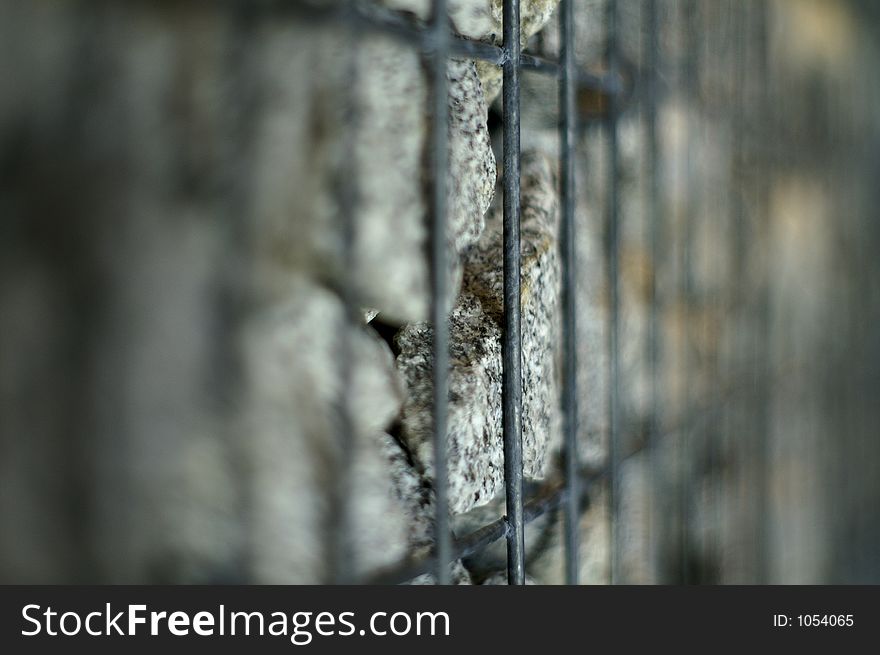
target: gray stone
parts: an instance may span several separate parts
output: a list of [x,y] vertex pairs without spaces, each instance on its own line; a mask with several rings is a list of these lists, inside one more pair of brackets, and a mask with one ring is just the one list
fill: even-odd
[[[411,456],[403,445],[394,441],[392,446],[386,449],[386,455],[390,464],[391,480],[399,502],[405,512],[409,548],[408,557],[413,558],[429,556],[435,542],[434,534],[435,518],[435,496],[430,483],[425,477],[421,467]],[[452,584],[472,584],[470,576],[459,559],[450,565],[450,580]],[[427,585],[436,583],[433,574],[425,574],[412,579],[408,584]]]
[[[392,483],[388,451],[396,445],[382,432],[398,411],[402,393],[388,347],[368,328],[356,324],[333,293],[301,278],[288,288],[289,302],[261,309],[245,322],[242,338],[243,391],[236,418],[224,440],[205,433],[180,453],[178,486],[168,492],[180,496],[181,503],[172,509],[172,528],[164,533],[165,548],[179,563],[178,579],[203,580],[213,570],[235,570],[243,557],[248,578],[259,583],[314,583],[327,579],[328,519],[341,453],[339,409],[344,401],[350,415],[354,450],[349,513],[356,572],[363,575],[398,561],[407,551],[407,519]],[[343,338],[348,340],[351,363],[351,389],[343,389],[340,356]]]
[[[254,232],[263,251],[268,280],[283,279],[272,270],[302,269],[334,286],[349,285],[357,303],[378,309],[389,323],[426,319],[429,307],[428,229],[424,177],[425,152],[427,145],[427,85],[420,55],[410,46],[380,35],[347,34],[343,29],[295,25],[265,25],[261,39],[263,120],[256,138],[256,215],[260,222]],[[448,64],[449,104],[449,204],[447,242],[451,251],[449,276],[450,304],[459,283],[458,254],[478,237],[494,191],[495,165],[486,127],[486,106],[473,62],[454,60]],[[353,212],[353,243],[347,251],[342,242],[340,226],[346,211]]]
[[[450,349],[448,439],[450,503],[452,512],[462,512],[489,501],[499,491],[503,476],[503,453],[501,423],[501,377],[502,263],[501,212],[497,206],[487,221],[486,231],[465,258],[463,291],[450,316]],[[553,170],[545,158],[524,153],[522,184],[522,289],[523,457],[525,474],[537,478],[543,475],[547,445],[557,440],[557,393],[554,357],[555,353],[559,279],[556,240],[557,206]],[[405,326],[396,337],[400,353],[396,361],[405,378],[408,391],[402,414],[404,440],[430,480],[433,476],[431,429],[432,387],[432,326],[423,323]]]
[[[336,296],[322,288],[303,282],[290,289],[291,302],[271,308],[251,321],[244,338],[247,392],[241,445],[252,466],[251,544],[257,580],[278,582],[309,581],[319,577],[327,563],[325,522],[330,508],[328,493],[335,482],[341,453],[339,408],[344,403],[351,421],[354,464],[350,512],[359,557],[354,564],[361,573],[395,562],[405,554],[406,517],[393,496],[388,462],[382,451],[388,448],[387,437],[377,437],[396,415],[402,395],[388,347],[368,329],[353,324]],[[346,350],[351,358],[350,388],[343,388],[342,358]],[[347,350],[341,340],[348,339]]]

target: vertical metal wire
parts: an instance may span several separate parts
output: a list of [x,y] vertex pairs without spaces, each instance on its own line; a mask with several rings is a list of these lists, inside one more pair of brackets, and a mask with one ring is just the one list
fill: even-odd
[[725,65],[730,79],[728,115],[731,150],[731,162],[724,179],[728,192],[724,219],[726,226],[722,234],[722,257],[726,260],[721,290],[722,298],[720,349],[722,363],[719,382],[723,390],[719,401],[721,405],[720,450],[722,459],[719,496],[720,513],[718,566],[719,570],[719,585],[735,582],[735,560],[731,546],[739,533],[736,522],[737,470],[736,432],[738,419],[738,396],[731,388],[731,381],[738,379],[737,349],[738,299],[739,279],[741,275],[737,243],[742,211],[740,190],[736,183],[741,177],[738,172],[742,169],[742,140],[739,128],[742,118],[738,108],[742,96],[739,71],[741,58],[740,43],[742,9],[738,0],[728,0],[730,21],[727,50],[729,62]]
[[520,13],[519,0],[503,0],[503,42],[504,52],[503,75],[503,264],[504,330],[502,348],[503,373],[502,388],[502,408],[504,451],[504,470],[508,527],[507,543],[508,583],[520,585],[524,583],[524,547],[521,394],[522,378],[521,374],[520,217],[520,94],[519,77],[520,55]]
[[[707,454],[704,438],[711,411],[706,383],[706,360],[709,350],[704,335],[704,322],[707,310],[707,271],[702,260],[704,245],[701,240],[707,231],[703,201],[712,195],[705,187],[711,183],[711,172],[697,166],[695,156],[702,144],[704,122],[699,119],[705,114],[711,114],[711,101],[698,100],[693,88],[693,73],[696,68],[695,53],[700,46],[700,39],[711,22],[712,6],[686,5],[686,50],[685,54],[688,123],[686,147],[688,163],[687,191],[684,218],[685,223],[684,278],[686,302],[686,341],[687,383],[685,387],[685,434],[687,439],[685,453],[687,490],[682,500],[688,509],[686,529],[689,541],[689,557],[685,559],[687,583],[698,584],[702,582],[705,571],[704,548],[708,517],[704,485],[706,478],[705,458]],[[699,183],[701,192],[698,197],[696,191]],[[711,66],[710,58],[706,56],[707,65]]]
[[657,0],[645,0],[643,12],[646,65],[645,90],[645,121],[649,174],[648,211],[652,273],[649,302],[648,354],[650,377],[650,414],[649,421],[650,465],[649,469],[651,496],[649,527],[649,552],[656,581],[658,582],[660,517],[658,501],[661,496],[660,481],[661,473],[657,440],[660,434],[662,404],[660,398],[660,379],[659,286],[661,259],[665,250],[661,242],[663,235],[663,213],[661,207],[659,157],[659,143],[657,131],[657,118],[660,57],[658,15]]
[[[331,541],[328,576],[333,584],[347,584],[353,580],[356,568],[350,533],[352,521],[350,503],[356,434],[350,406],[353,384],[354,364],[350,330],[356,325],[355,310],[357,306],[353,291],[354,282],[351,271],[357,268],[356,232],[357,174],[355,158],[349,157],[341,162],[336,184],[339,194],[339,213],[341,244],[341,297],[344,313],[340,320],[338,339],[339,355],[340,395],[337,403],[339,424],[335,484],[331,492],[329,537]],[[350,44],[345,73],[346,81],[342,128],[348,142],[353,143],[356,138],[357,101],[356,89],[357,36],[354,23],[353,4],[346,5],[345,21],[342,28],[346,41]]]
[[560,184],[562,219],[561,240],[562,278],[562,408],[565,439],[565,469],[567,492],[565,511],[565,572],[567,584],[578,585],[578,565],[579,545],[578,541],[579,505],[577,425],[576,293],[577,289],[574,213],[576,199],[575,176],[575,133],[576,127],[573,16],[573,0],[562,0],[560,6],[560,81],[559,86],[560,128]]
[[448,107],[446,74],[448,50],[447,0],[433,0],[430,61],[432,118],[430,140],[431,283],[432,287],[431,315],[433,326],[433,347],[434,355],[433,378],[433,433],[435,520],[434,528],[436,565],[435,578],[437,584],[449,584],[449,563],[451,559],[451,539],[448,516],[448,483],[446,441],[449,352],[448,322],[446,308],[448,263],[446,250],[447,172]]
[[[756,528],[755,532],[756,564],[756,583],[767,584],[770,576],[770,510],[769,496],[771,456],[769,425],[772,389],[769,380],[774,362],[770,329],[770,306],[769,253],[765,246],[759,254],[761,265],[757,291],[757,324],[755,337],[755,389],[756,395],[755,420],[755,464]],[[754,51],[756,76],[758,85],[755,100],[759,114],[771,120],[773,110],[768,103],[768,64],[766,24],[768,8],[765,3],[760,3],[753,11],[754,26],[750,26],[756,40]],[[759,173],[757,177],[756,202],[759,222],[768,221],[768,198],[771,172],[766,154],[762,154],[759,160]]]
[[[731,356],[734,379],[739,380],[745,378],[747,341],[749,337],[745,322],[748,295],[746,282],[747,264],[748,215],[746,211],[745,192],[746,151],[745,136],[747,124],[746,71],[746,54],[748,50],[746,14],[749,6],[738,1],[734,16],[735,22],[734,67],[732,80],[734,97],[733,126],[734,138],[733,147],[734,169],[730,184],[734,194],[732,210],[732,237],[731,241],[733,276],[730,293],[732,298],[732,322],[739,329],[734,329],[731,335]],[[744,414],[748,405],[742,392],[737,392],[733,399],[728,441],[729,455],[735,466],[730,475],[732,479],[728,487],[734,492],[729,502],[733,515],[738,521],[730,538],[737,538],[746,526],[741,523],[746,509],[743,502],[746,483],[743,467],[745,451],[744,440],[735,438],[736,433],[747,433],[747,422]],[[737,559],[729,564],[737,576],[734,581],[743,583],[742,573],[747,555],[746,548],[740,548],[736,550]]]
[[[728,0],[730,21],[728,47],[730,94],[729,129],[731,136],[731,164],[727,174],[728,201],[724,242],[728,263],[722,291],[724,310],[721,316],[723,322],[722,343],[723,368],[721,374],[725,385],[738,375],[737,357],[739,332],[736,328],[739,315],[739,287],[743,267],[739,253],[742,213],[740,190],[736,183],[740,176],[743,158],[741,133],[742,113],[739,109],[742,98],[742,82],[740,78],[742,47],[742,9],[738,0]],[[722,403],[720,445],[723,461],[721,473],[719,500],[720,508],[719,538],[723,551],[719,555],[719,584],[736,581],[730,574],[736,566],[728,548],[738,533],[735,523],[736,477],[736,442],[734,438],[737,422],[738,395],[728,392]]]
[[[258,72],[257,58],[252,48],[248,47],[260,26],[250,7],[240,6],[232,17],[230,46],[224,54],[222,64],[239,96],[241,104],[228,123],[229,159],[236,164],[221,166],[220,183],[229,197],[221,217],[230,227],[224,240],[225,263],[220,291],[218,324],[228,325],[218,335],[222,335],[214,362],[216,379],[220,385],[217,398],[222,400],[225,420],[233,421],[240,408],[233,401],[239,391],[236,386],[243,377],[246,363],[237,339],[251,309],[248,285],[241,280],[254,274],[249,259],[256,242],[255,225],[249,218],[250,187],[252,180],[240,173],[251,169],[253,153],[252,146],[256,141],[256,126],[266,95]],[[251,442],[241,442],[233,433],[224,431],[223,446],[229,458],[232,480],[236,481],[234,492],[239,499],[235,512],[235,519],[240,522],[245,537],[237,557],[238,571],[232,573],[233,581],[251,582],[256,579],[258,555],[256,540],[258,515],[257,470],[256,453]]]
[[684,217],[682,259],[683,342],[684,348],[683,413],[679,457],[680,468],[678,472],[681,477],[679,485],[680,538],[680,581],[685,584],[691,583],[692,546],[691,541],[690,506],[692,495],[692,434],[694,417],[692,392],[693,362],[691,355],[694,293],[693,288],[693,239],[696,214],[694,204],[693,156],[694,144],[693,128],[696,123],[697,83],[697,29],[696,20],[698,9],[695,0],[686,0],[683,5],[684,48],[684,95],[691,128],[685,135]]
[[[620,503],[620,409],[619,378],[620,374],[619,347],[620,282],[619,277],[619,156],[617,120],[618,104],[615,94],[610,94],[607,114],[608,173],[606,244],[607,275],[610,298],[610,312],[608,336],[609,362],[609,449],[608,453],[609,467],[610,566],[610,582],[615,585],[620,579],[619,507]],[[608,0],[606,20],[608,72],[614,80],[619,73],[617,34],[618,6],[616,0]]]
[[[711,517],[710,530],[704,543],[705,559],[713,568],[707,573],[712,577],[704,577],[703,582],[717,583],[720,572],[719,558],[722,543],[720,534],[722,524],[721,501],[723,496],[722,477],[722,456],[723,417],[724,407],[722,401],[720,383],[722,365],[721,354],[720,319],[723,314],[723,305],[721,289],[722,278],[721,236],[724,227],[725,203],[729,198],[718,176],[711,185],[713,200],[712,207],[706,217],[711,227],[706,232],[705,248],[710,255],[709,263],[710,291],[704,328],[707,343],[711,348],[707,369],[706,383],[709,411],[705,428],[705,436],[709,463],[708,480],[710,511],[706,515]],[[723,71],[726,57],[731,49],[729,30],[731,20],[729,3],[718,3],[714,17],[707,30],[715,44],[715,59],[712,65],[706,68],[710,71]],[[711,131],[724,129],[719,125],[708,127],[704,139],[708,142],[712,137]],[[711,100],[714,112],[718,112],[718,93]],[[707,60],[711,53],[707,51]]]
[[[761,178],[769,172],[759,169],[758,175],[740,182],[736,225],[737,309],[743,334],[735,336],[736,360],[744,379],[750,381],[738,401],[739,420],[744,438],[737,444],[738,474],[737,512],[743,517],[743,559],[739,563],[742,577],[749,583],[762,583],[766,581],[766,543],[762,531],[766,509],[766,480],[764,476],[763,445],[761,406],[764,402],[760,374],[768,351],[761,329],[760,286],[763,281],[749,263],[757,260],[763,266],[761,259],[767,253],[755,253],[760,244],[758,228],[764,208],[758,190],[764,182]],[[762,57],[755,49],[756,24],[765,2],[745,2],[739,10],[740,36],[737,43],[738,57],[736,81],[741,102],[737,118],[737,154],[741,176],[746,172],[746,152],[754,152],[759,147],[750,123],[764,79],[758,74]],[[758,112],[765,121],[771,119],[768,107]]]

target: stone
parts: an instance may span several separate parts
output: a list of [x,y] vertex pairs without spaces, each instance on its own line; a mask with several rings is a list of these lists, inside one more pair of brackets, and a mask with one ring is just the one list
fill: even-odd
[[[468,38],[501,45],[502,41],[503,11],[503,0],[449,0],[447,10],[451,22],[456,32]],[[558,0],[521,0],[520,5],[521,39],[523,44],[545,25],[555,10]],[[379,4],[394,10],[403,11],[413,14],[423,21],[429,18],[432,5],[431,0],[375,0]]]
[[[291,292],[292,302],[271,309],[251,322],[244,339],[249,395],[244,448],[251,453],[253,492],[252,527],[257,579],[277,582],[310,580],[327,565],[324,522],[330,510],[328,491],[335,484],[341,450],[338,434],[347,427],[338,419],[342,402],[348,411],[354,447],[350,515],[357,548],[356,570],[363,573],[397,561],[406,551],[406,517],[393,495],[388,461],[382,451],[390,447],[382,433],[396,415],[403,395],[387,345],[368,329],[352,323],[340,301],[331,293],[315,285],[303,284]],[[343,388],[344,373],[340,363],[345,356],[351,357],[350,388]],[[315,540],[309,547],[307,534]]]
[[[485,232],[464,259],[463,291],[450,315],[450,353],[448,423],[448,451],[450,511],[461,512],[486,503],[499,492],[503,478],[503,450],[501,424],[502,219],[500,207],[495,208],[488,219]],[[554,174],[548,159],[524,152],[522,175],[522,349],[523,383],[523,458],[525,474],[537,478],[542,477],[547,447],[558,439],[558,400],[554,356],[557,341],[559,265],[556,245],[557,209]],[[398,366],[406,382],[407,395],[402,412],[403,438],[428,479],[433,478],[432,421],[432,327],[426,323],[406,325],[396,336]]]
[[[420,465],[416,462],[403,444],[393,440],[393,445],[385,451],[390,465],[392,485],[396,491],[399,503],[404,509],[408,531],[409,558],[428,557],[434,545],[435,497],[431,484],[425,477]],[[450,565],[450,580],[452,584],[472,584],[471,578],[460,559]],[[424,585],[435,584],[435,577],[431,574],[423,574],[408,582],[408,584]]]
[[[289,302],[260,309],[245,321],[241,339],[243,382],[240,404],[225,439],[207,434],[182,453],[180,497],[189,501],[174,511],[180,524],[168,533],[167,548],[181,561],[179,578],[205,581],[205,561],[222,570],[241,566],[236,562],[218,562],[216,539],[221,543],[235,542],[226,557],[244,558],[248,579],[257,583],[316,583],[328,579],[329,520],[342,447],[340,411],[343,401],[349,413],[353,455],[349,516],[355,573],[362,576],[403,559],[408,549],[408,520],[396,494],[388,451],[396,445],[383,431],[397,414],[402,393],[388,346],[368,327],[357,324],[332,292],[300,277],[288,289]],[[349,341],[351,387],[343,388],[342,339]],[[216,531],[225,526],[225,535]]]
[[[486,123],[487,117],[487,104],[474,61],[452,59],[447,66],[447,79],[449,87],[449,157],[450,163],[448,179],[449,215],[449,245],[460,258],[469,246],[475,243],[484,231],[485,217],[494,196],[496,177],[496,165]],[[458,289],[457,283],[453,288]]]
[[[452,361],[449,373],[448,446],[450,485],[450,507],[453,512],[465,511],[475,504],[487,502],[494,494],[501,475],[500,394],[500,330],[497,322],[484,311],[481,303],[472,293],[464,291],[450,316],[450,349]],[[395,338],[400,352],[397,361],[409,388],[403,411],[403,435],[414,456],[426,470],[427,477],[433,478],[432,423],[432,375],[433,371],[432,328],[425,323],[406,326]]]
[[[428,114],[428,86],[419,53],[408,45],[378,34],[347,34],[343,28],[294,25],[264,25],[259,55],[264,62],[259,83],[265,116],[255,138],[255,238],[265,254],[261,259],[267,280],[279,280],[282,289],[286,271],[304,271],[335,288],[347,287],[354,301],[382,312],[384,321],[395,323],[427,319],[430,303],[429,263],[425,255],[429,237],[425,187]],[[447,243],[450,250],[448,279],[450,307],[460,282],[459,254],[482,233],[484,216],[494,192],[495,164],[486,126],[486,105],[473,61],[455,60],[448,63],[449,117],[449,145]],[[351,217],[352,243],[344,244],[341,227],[347,212]]]

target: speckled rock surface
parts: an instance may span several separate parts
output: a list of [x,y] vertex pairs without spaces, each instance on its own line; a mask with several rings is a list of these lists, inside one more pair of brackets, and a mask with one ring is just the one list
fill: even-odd
[[462,254],[466,248],[476,242],[484,230],[484,217],[494,197],[496,174],[495,160],[486,126],[487,110],[484,94],[474,63],[468,60],[451,60],[448,65],[450,139],[449,144],[449,213],[451,244],[456,253]]
[[[503,453],[501,423],[501,364],[500,347],[502,311],[501,262],[501,211],[497,207],[488,219],[485,233],[465,257],[463,292],[450,316],[449,429],[448,434],[451,510],[458,513],[488,502],[499,491],[503,476]],[[525,474],[535,477],[542,476],[547,446],[557,435],[554,347],[557,321],[558,259],[556,244],[557,203],[552,169],[546,158],[523,154],[522,203],[523,454]],[[396,339],[400,352],[396,362],[404,376],[408,389],[402,416],[404,438],[429,479],[433,476],[431,436],[432,370],[432,328],[426,324],[412,324],[401,330]]]
[[[261,224],[254,232],[266,255],[261,261],[304,271],[337,287],[349,279],[358,302],[381,311],[386,322],[425,320],[429,306],[429,268],[424,254],[428,239],[424,171],[427,130],[427,85],[419,55],[412,48],[384,36],[348,35],[343,30],[289,25],[264,27],[259,56],[271,63],[261,68],[265,118],[256,137],[256,148],[271,155],[258,158],[256,201]],[[486,127],[486,107],[478,77],[471,61],[449,62],[449,206],[447,239],[452,252],[449,276],[450,290],[457,291],[460,275],[457,254],[478,237],[494,191],[495,165]],[[339,227],[346,211],[354,210],[353,244],[345,250]]]

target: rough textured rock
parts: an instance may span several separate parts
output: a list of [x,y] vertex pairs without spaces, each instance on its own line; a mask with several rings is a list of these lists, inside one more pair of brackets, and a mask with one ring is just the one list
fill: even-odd
[[[577,143],[575,227],[578,314],[577,318],[578,400],[581,454],[582,461],[599,465],[607,454],[610,302],[605,238],[608,206],[608,143],[605,131],[594,115],[581,114],[589,123],[581,126]],[[649,408],[649,369],[647,355],[648,321],[652,278],[655,273],[651,259],[648,222],[648,181],[642,172],[645,164],[643,126],[636,118],[638,114],[628,111],[618,123],[620,258],[619,262],[621,409],[627,423],[634,427],[646,418]],[[552,159],[559,156],[556,80],[548,76],[529,75],[522,78],[522,147],[537,150]],[[665,148],[670,152],[678,146],[671,130],[666,132]],[[584,12],[598,20],[602,19],[601,7],[592,5]],[[675,257],[666,258],[666,267],[675,266]],[[669,124],[668,113],[663,113],[660,120]],[[668,112],[672,102],[663,107]]]
[[450,243],[456,253],[461,254],[480,237],[484,230],[484,216],[494,197],[496,170],[495,160],[486,126],[487,114],[487,104],[480,80],[473,62],[468,60],[450,60],[447,69],[450,101],[449,106],[450,137],[449,142],[449,220],[452,225]]
[[[487,221],[486,231],[465,258],[463,292],[450,316],[449,428],[448,435],[451,511],[462,512],[489,501],[499,490],[503,476],[503,452],[501,426],[501,392],[500,323],[502,319],[501,212],[497,207]],[[555,184],[550,163],[543,157],[524,154],[522,188],[523,454],[526,475],[542,477],[547,446],[556,437],[557,394],[555,381],[554,348],[557,340],[558,260],[556,245],[556,224],[557,210]],[[400,350],[397,362],[409,389],[402,416],[404,438],[429,479],[433,476],[431,436],[432,374],[432,328],[426,324],[412,324],[402,329],[395,339]]]
[[[263,224],[255,233],[268,255],[286,266],[305,271],[335,286],[350,283],[357,302],[380,310],[387,322],[424,320],[429,308],[429,268],[424,254],[428,238],[424,171],[427,130],[427,85],[419,55],[409,46],[383,36],[350,34],[339,28],[317,28],[292,25],[265,26],[261,39],[263,109],[266,117],[257,136],[257,149],[277,155],[259,158],[266,165],[257,172],[257,212]],[[458,254],[478,236],[494,190],[495,166],[486,128],[486,105],[473,62],[454,60],[448,64],[449,106],[449,205],[447,241],[451,250],[449,281],[453,293],[459,285]],[[346,211],[353,211],[353,242],[346,251],[340,230]]]
[[[393,447],[385,450],[390,463],[391,481],[406,516],[408,547],[408,556],[412,558],[427,556],[435,543],[434,532],[435,503],[433,490],[419,463],[414,461],[407,449],[395,441]],[[452,584],[472,584],[470,575],[460,560],[452,563],[450,580]],[[434,575],[426,574],[412,580],[409,584],[434,584]]]
[[413,461],[411,455],[403,445],[395,442],[396,448],[387,452],[390,469],[390,479],[407,516],[407,538],[412,554],[421,554],[428,549],[433,542],[433,517],[434,513],[433,492],[430,485],[426,481],[417,462]]

